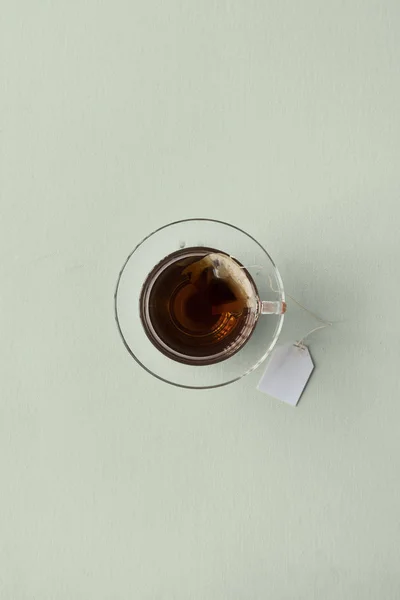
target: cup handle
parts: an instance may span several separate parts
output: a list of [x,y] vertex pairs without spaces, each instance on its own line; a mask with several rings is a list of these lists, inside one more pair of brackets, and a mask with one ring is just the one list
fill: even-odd
[[286,302],[280,301],[261,301],[261,305],[260,312],[262,314],[271,314],[280,315],[285,313],[287,307]]

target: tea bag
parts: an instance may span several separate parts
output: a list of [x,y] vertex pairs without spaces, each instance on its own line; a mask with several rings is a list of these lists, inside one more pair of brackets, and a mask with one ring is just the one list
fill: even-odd
[[229,312],[234,313],[241,312],[246,308],[250,310],[257,310],[257,298],[252,285],[243,268],[232,258],[221,253],[210,253],[199,260],[191,264],[181,272],[185,275],[189,275],[191,283],[196,286],[201,286],[204,282],[209,283],[213,277],[222,281],[228,286],[233,293],[234,299],[215,306],[213,308],[213,314],[220,314],[223,312]]

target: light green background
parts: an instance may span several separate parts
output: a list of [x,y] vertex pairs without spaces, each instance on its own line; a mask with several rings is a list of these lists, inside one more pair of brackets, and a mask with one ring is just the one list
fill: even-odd
[[[399,313],[400,5],[398,1],[246,1],[29,0],[4,3],[2,11],[2,145],[0,267],[1,284],[0,413],[0,600],[265,600],[394,600],[400,598],[400,488]],[[201,393],[171,388],[150,377],[133,362],[118,337],[113,316],[113,292],[117,274],[127,254],[141,237],[170,220],[193,216],[224,218],[245,228],[268,248],[281,270],[287,291],[336,325],[315,335],[310,346],[317,367],[299,407],[294,409],[255,391],[261,370],[229,388]],[[291,304],[282,339],[298,338],[316,323]]]

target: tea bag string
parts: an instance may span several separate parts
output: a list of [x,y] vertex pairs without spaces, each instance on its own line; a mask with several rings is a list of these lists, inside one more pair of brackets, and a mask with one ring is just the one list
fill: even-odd
[[[294,302],[303,310],[308,313],[314,318],[322,324],[314,328],[301,338],[295,345],[304,350],[305,346],[304,341],[315,332],[326,328],[332,326],[332,323],[328,321],[322,319],[303,305],[287,292],[287,296]],[[270,287],[275,293],[279,293],[279,291],[274,289],[272,284],[272,280],[270,275],[268,275]]]
[[[313,312],[304,306],[292,296],[288,293],[285,294],[303,310],[309,314],[318,321],[323,324],[314,328],[305,335],[297,342],[296,346],[302,349],[305,348],[304,341],[315,332],[332,326],[331,322],[323,320],[317,315]],[[280,293],[279,290],[274,289],[271,276],[268,274],[269,283],[271,290],[275,293]],[[263,266],[259,265],[249,265],[239,267],[245,269],[250,268],[254,268],[263,269]]]

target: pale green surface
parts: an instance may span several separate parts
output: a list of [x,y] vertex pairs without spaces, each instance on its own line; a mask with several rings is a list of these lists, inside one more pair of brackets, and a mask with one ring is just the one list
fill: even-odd
[[[1,219],[0,504],[0,600],[228,600],[233,599],[270,600],[394,600],[400,598],[400,505],[399,298],[400,6],[397,0],[340,2],[182,1],[25,1],[7,2],[2,11],[4,82],[1,140],[3,148]],[[277,260],[288,291],[320,314],[337,322],[332,330],[318,333],[310,344],[317,368],[299,408],[293,409],[255,391],[260,371],[228,388],[205,393],[184,391],[163,385],[138,368],[120,343],[114,323],[112,297],[117,273],[128,252],[144,234],[172,219],[196,215],[230,219],[257,237]],[[300,336],[315,324],[291,305],[283,339]]]

